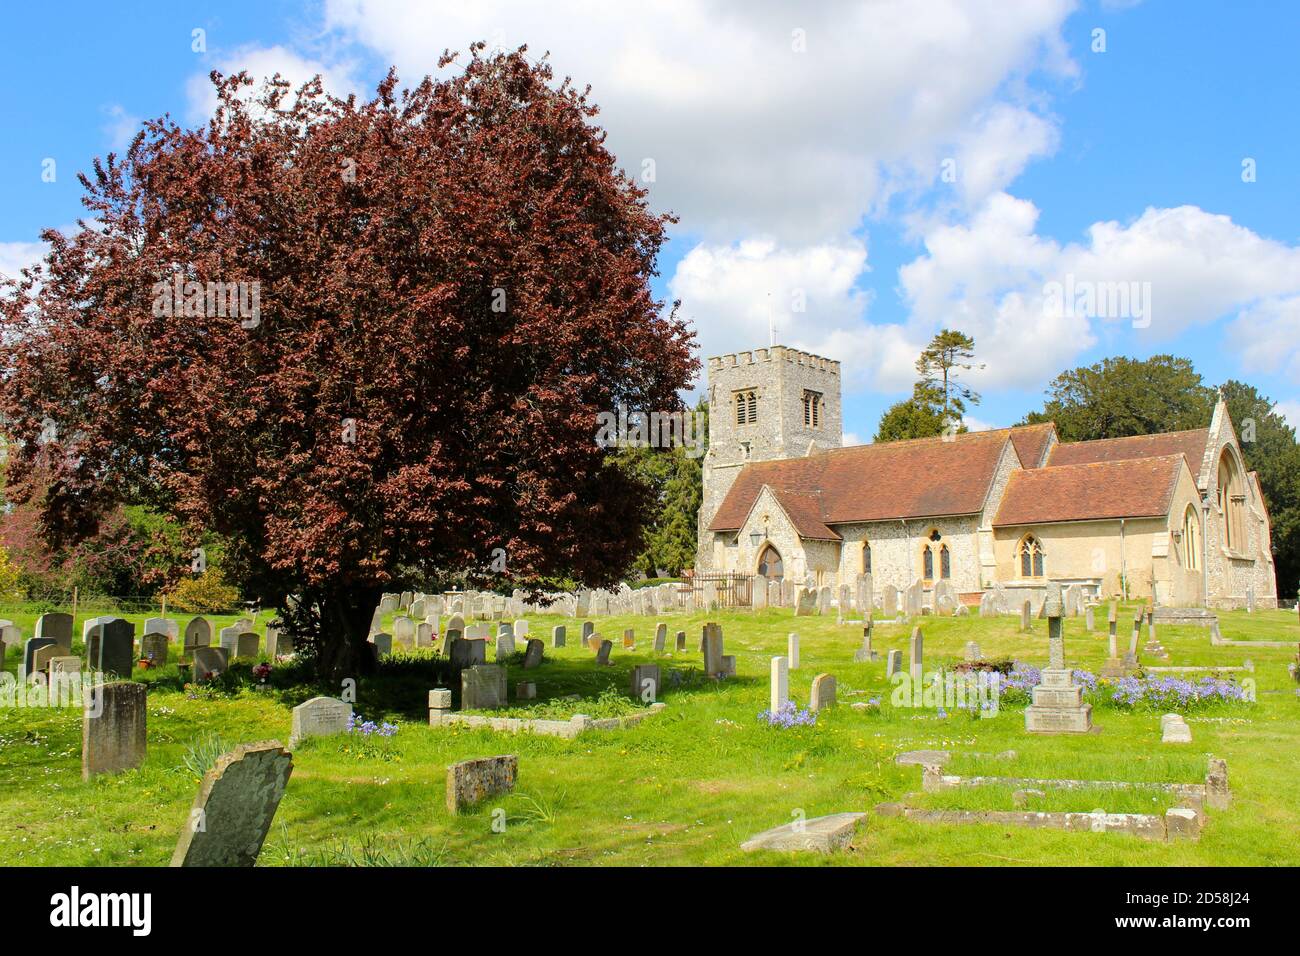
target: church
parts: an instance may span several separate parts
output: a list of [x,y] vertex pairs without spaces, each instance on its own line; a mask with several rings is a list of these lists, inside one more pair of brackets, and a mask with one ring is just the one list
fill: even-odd
[[875,590],[948,580],[964,604],[977,604],[989,588],[1039,606],[1048,582],[1075,585],[1096,599],[1125,598],[1183,607],[1277,607],[1277,593],[1268,516],[1256,475],[1246,470],[1236,432],[1221,399],[1204,429],[1086,442],[1061,442],[1052,423],[842,448],[840,363],[782,345],[708,358],[709,446],[703,464],[703,501],[699,516],[697,572],[726,572],[836,587],[869,572]]

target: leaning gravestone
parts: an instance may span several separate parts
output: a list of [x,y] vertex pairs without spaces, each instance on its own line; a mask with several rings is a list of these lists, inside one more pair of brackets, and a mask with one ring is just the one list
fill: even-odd
[[543,640],[532,638],[527,642],[523,664],[523,669],[533,669],[537,667],[542,663],[544,648]]
[[24,642],[23,649],[23,660],[21,670],[19,675],[20,681],[26,681],[38,671],[36,658],[39,651],[44,648],[51,648],[58,649],[57,641],[49,637],[39,638],[33,637]]
[[171,860],[171,866],[251,867],[255,864],[292,771],[292,757],[277,740],[240,746],[217,760],[213,768],[206,773]]
[[319,695],[292,709],[292,724],[289,747],[293,748],[307,738],[320,736],[327,736],[346,732],[352,713],[351,705],[341,700]]
[[70,653],[72,637],[73,619],[70,614],[58,612],[52,612],[41,615],[37,620],[33,634],[34,638],[52,638],[66,653]]
[[818,598],[818,592],[814,589],[800,588],[797,594],[795,603],[796,607],[795,612],[796,616],[809,616],[815,614],[817,610]]
[[[600,639],[597,644],[596,664],[601,665],[608,665],[610,662],[610,656],[612,649],[612,641]],[[597,635],[593,635],[593,642],[595,642]]]
[[98,654],[91,657],[91,670],[114,674],[127,678],[132,674],[135,643],[134,639],[135,627],[133,623],[120,619],[116,619],[100,626]]
[[100,625],[115,619],[115,616],[97,616],[83,621],[83,642],[89,649],[91,635],[96,632],[96,628]]
[[145,620],[143,627],[143,634],[162,634],[167,636],[169,640],[176,640],[179,636],[179,625],[175,620],[163,617],[153,617]]
[[446,797],[448,812],[455,815],[462,809],[478,803],[485,799],[513,791],[517,777],[518,759],[517,755],[504,755],[465,761],[449,766],[447,776]]
[[143,764],[147,749],[146,714],[146,687],[142,684],[125,681],[94,685],[86,696],[83,711],[82,779],[87,781],[93,776],[104,773],[115,773],[135,768]]
[[902,651],[895,649],[887,651],[887,660],[886,677],[891,678],[895,675],[902,672]]

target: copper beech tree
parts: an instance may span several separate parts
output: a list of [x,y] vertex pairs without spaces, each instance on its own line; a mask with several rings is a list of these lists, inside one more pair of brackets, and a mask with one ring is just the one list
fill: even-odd
[[89,217],[73,236],[47,231],[48,257],[0,294],[3,426],[11,440],[8,495],[39,494],[45,534],[65,542],[94,532],[99,518],[119,503],[142,503],[226,540],[225,576],[285,615],[288,626],[315,649],[323,677],[364,672],[372,661],[364,646],[378,597],[410,576],[464,571],[475,584],[530,587],[562,575],[593,585],[612,583],[635,557],[653,501],[595,440],[598,413],[616,408],[674,410],[697,370],[688,327],[648,289],[669,218],[651,213],[642,191],[614,163],[587,97],[519,51],[488,56],[477,43],[451,76],[401,91],[391,72],[370,102],[332,98],[314,81],[293,92],[278,77],[256,92],[248,76],[213,76],[219,105],[204,128],[184,129],[165,118],[145,124],[123,159],[110,155],[82,180]]

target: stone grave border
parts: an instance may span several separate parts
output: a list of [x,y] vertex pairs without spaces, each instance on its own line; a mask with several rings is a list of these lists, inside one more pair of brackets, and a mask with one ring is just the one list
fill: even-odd
[[429,725],[435,727],[440,726],[459,725],[474,729],[487,729],[500,732],[526,732],[544,736],[552,736],[571,739],[586,731],[592,730],[603,731],[634,727],[647,718],[659,713],[668,706],[663,702],[656,702],[648,708],[635,713],[618,717],[595,719],[580,713],[567,720],[499,717],[430,711]]

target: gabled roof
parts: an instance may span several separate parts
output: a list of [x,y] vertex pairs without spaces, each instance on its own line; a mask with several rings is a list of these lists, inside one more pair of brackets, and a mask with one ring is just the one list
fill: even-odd
[[783,490],[774,488],[770,489],[780,505],[790,519],[796,531],[802,538],[822,540],[842,540],[840,535],[827,526],[821,519],[821,494]]
[[1012,428],[940,437],[864,445],[820,451],[803,458],[754,463],[742,468],[708,528],[712,531],[739,530],[765,484],[775,491],[784,508],[798,510],[809,528],[816,522],[824,526],[855,522],[970,514],[981,512]]
[[1027,469],[1037,468],[1044,464],[1043,458],[1050,439],[1055,431],[1054,423],[1044,423],[1039,425],[1018,426],[1011,429],[1011,440],[1023,467]]
[[1012,475],[993,523],[995,527],[1075,521],[1164,516],[1168,514],[1179,474],[1188,463],[1182,453],[1158,457],[1116,460],[1106,460],[1020,471]]
[[1199,476],[1209,435],[1209,428],[1193,430],[1079,442],[1059,443],[1053,447],[1046,464],[1050,466],[1071,465],[1095,462],[1153,458],[1174,455],[1184,456],[1194,477]]

